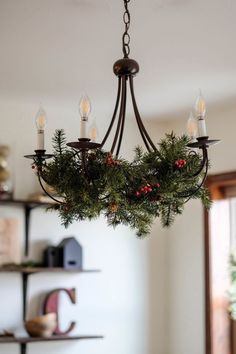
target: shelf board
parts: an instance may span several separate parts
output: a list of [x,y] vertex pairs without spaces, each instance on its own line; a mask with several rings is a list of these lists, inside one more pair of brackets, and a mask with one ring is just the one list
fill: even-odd
[[13,205],[21,205],[26,206],[30,208],[33,208],[42,206],[50,206],[56,204],[52,202],[46,202],[30,200],[18,199],[0,199],[0,205],[6,204]]
[[58,335],[54,335],[46,338],[42,337],[12,337],[8,336],[4,337],[0,337],[0,344],[11,343],[21,343],[19,344],[28,343],[47,342],[77,340],[82,340],[99,339],[103,339],[104,337],[105,336],[97,335],[78,335],[68,336]]
[[101,271],[98,269],[68,269],[57,267],[59,268],[49,267],[17,267],[11,266],[7,267],[0,267],[0,272],[14,272],[27,274],[46,273],[62,273],[60,272],[69,273],[96,273]]

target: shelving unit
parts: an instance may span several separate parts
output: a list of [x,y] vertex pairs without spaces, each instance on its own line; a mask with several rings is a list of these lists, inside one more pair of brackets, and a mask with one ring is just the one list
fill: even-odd
[[[58,268],[36,267],[31,267],[17,266],[10,265],[0,267],[0,273],[7,272],[13,273],[17,273],[21,274],[22,278],[23,309],[23,322],[26,318],[27,302],[27,297],[28,277],[35,274],[42,273],[65,273],[69,274],[76,273],[78,274],[83,273],[96,273],[101,271],[97,269],[70,269]],[[48,338],[39,337],[35,338],[31,337],[12,337],[8,336],[2,337],[0,335],[0,344],[4,344],[19,343],[21,350],[21,354],[27,354],[27,343],[50,342],[58,341],[81,340],[101,339],[105,337],[98,335],[72,335],[62,336],[54,335]],[[28,255],[29,245],[29,232],[30,216],[31,210],[37,207],[46,207],[52,205],[48,203],[34,201],[20,200],[0,200],[0,205],[7,205],[11,206],[18,205],[24,207],[25,223],[25,255]]]
[[23,320],[27,319],[26,318],[27,300],[27,295],[28,279],[29,275],[31,275],[41,273],[92,273],[96,273],[101,271],[99,270],[93,269],[89,270],[83,269],[85,270],[73,269],[73,270],[61,268],[57,268],[35,267],[29,267],[7,266],[2,266],[4,267],[0,267],[0,273],[5,272],[16,273],[20,273],[22,277],[22,283],[23,305]]

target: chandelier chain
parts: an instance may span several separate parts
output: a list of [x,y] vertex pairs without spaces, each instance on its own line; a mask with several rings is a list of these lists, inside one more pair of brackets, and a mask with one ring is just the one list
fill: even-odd
[[123,15],[123,21],[125,25],[125,31],[122,37],[122,42],[124,58],[128,58],[130,53],[130,45],[129,47],[130,41],[130,36],[128,32],[130,27],[130,13],[128,7],[128,3],[131,1],[129,0],[124,0],[124,3],[125,11]]

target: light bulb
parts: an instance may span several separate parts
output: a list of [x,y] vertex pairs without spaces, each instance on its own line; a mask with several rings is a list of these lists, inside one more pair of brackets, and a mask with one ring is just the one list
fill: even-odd
[[96,142],[98,137],[98,131],[95,120],[94,121],[90,128],[89,133],[89,138],[90,138],[92,142]]
[[79,111],[82,119],[87,121],[88,119],[88,117],[91,111],[91,104],[88,96],[87,95],[83,95],[81,98],[79,105]]
[[37,150],[44,150],[44,131],[46,123],[46,113],[44,109],[43,110],[42,106],[41,104],[38,113],[36,114],[36,118],[37,136]]
[[191,112],[187,122],[187,132],[188,136],[192,139],[195,139],[197,136],[198,127],[197,126],[197,122],[193,115],[193,113]]
[[199,90],[199,95],[195,103],[195,108],[196,116],[199,117],[200,117],[204,118],[206,113],[206,104],[201,92],[201,90]]
[[40,107],[36,115],[36,126],[38,130],[43,130],[45,129],[46,121],[47,121],[46,117],[46,113],[42,106],[40,104]]

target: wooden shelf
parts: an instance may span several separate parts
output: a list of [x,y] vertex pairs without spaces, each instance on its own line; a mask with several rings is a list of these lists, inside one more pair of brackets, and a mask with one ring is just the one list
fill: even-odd
[[60,272],[69,273],[96,273],[101,271],[98,269],[70,269],[51,267],[53,268],[47,267],[20,267],[8,266],[4,267],[0,267],[0,272],[14,272],[27,274],[46,273],[62,273]]
[[54,204],[56,203],[50,202],[46,202],[30,200],[18,199],[5,199],[7,200],[2,199],[2,201],[0,198],[0,205],[3,204],[20,205],[27,206],[31,208],[33,208],[43,206],[49,206]]
[[24,344],[28,343],[47,342],[59,341],[84,340],[99,339],[103,339],[104,337],[100,335],[81,335],[65,336],[55,335],[47,338],[41,337],[12,337],[8,336],[4,337],[0,337],[0,344],[11,343],[15,343]]

